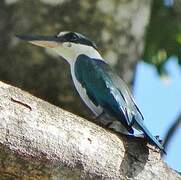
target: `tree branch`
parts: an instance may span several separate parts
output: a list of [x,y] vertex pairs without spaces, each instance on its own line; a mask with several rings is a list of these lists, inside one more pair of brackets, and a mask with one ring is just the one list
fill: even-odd
[[171,139],[178,128],[180,127],[181,123],[181,114],[179,114],[179,115],[172,125],[171,126],[168,131],[164,139],[164,146],[166,150],[168,148],[168,144],[169,144]]
[[24,179],[32,177],[36,179],[65,179],[69,178],[76,179],[165,179],[180,179],[181,176],[167,166],[160,158],[159,153],[146,147],[144,142],[140,140],[127,139],[126,137],[121,137],[90,122],[84,119],[63,110],[33,96],[19,89],[1,82],[0,85],[0,171],[1,177],[16,179],[20,178]]

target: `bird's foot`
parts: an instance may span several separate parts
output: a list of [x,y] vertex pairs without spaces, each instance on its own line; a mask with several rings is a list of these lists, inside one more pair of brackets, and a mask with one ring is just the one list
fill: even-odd
[[102,113],[98,115],[93,118],[94,120],[98,120],[100,118],[104,115],[104,110]]

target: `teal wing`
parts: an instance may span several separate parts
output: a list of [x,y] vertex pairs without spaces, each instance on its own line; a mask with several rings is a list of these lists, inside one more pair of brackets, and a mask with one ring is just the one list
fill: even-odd
[[75,75],[77,79],[85,90],[88,96],[93,103],[97,106],[101,106],[103,109],[103,111],[109,114],[114,117],[121,122],[130,133],[134,133],[132,126],[136,127],[138,130],[142,131],[150,142],[156,145],[159,149],[163,150],[162,146],[154,136],[148,130],[143,123],[143,116],[138,108],[135,103],[129,90],[125,84],[112,70],[104,61],[96,59],[92,59],[85,55],[80,55],[77,59],[75,63]]

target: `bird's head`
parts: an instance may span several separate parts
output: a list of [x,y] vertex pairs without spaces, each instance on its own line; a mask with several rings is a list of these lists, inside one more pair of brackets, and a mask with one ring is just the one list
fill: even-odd
[[48,48],[54,51],[64,58],[65,59],[71,64],[74,62],[79,55],[83,54],[88,56],[94,58],[102,59],[98,51],[97,50],[96,44],[89,39],[79,33],[73,32],[61,32],[57,35],[50,36],[22,35],[17,35],[17,37],[23,40],[25,40],[33,44],[43,47]]

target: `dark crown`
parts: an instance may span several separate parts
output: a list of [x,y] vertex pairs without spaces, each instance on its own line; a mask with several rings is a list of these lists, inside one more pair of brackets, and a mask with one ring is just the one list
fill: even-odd
[[97,49],[97,48],[96,44],[86,37],[79,33],[73,32],[69,32],[65,33],[62,34],[61,32],[58,36],[57,34],[58,39],[59,37],[61,41],[66,42],[71,42],[79,44],[83,44],[88,46],[92,46],[93,48]]

